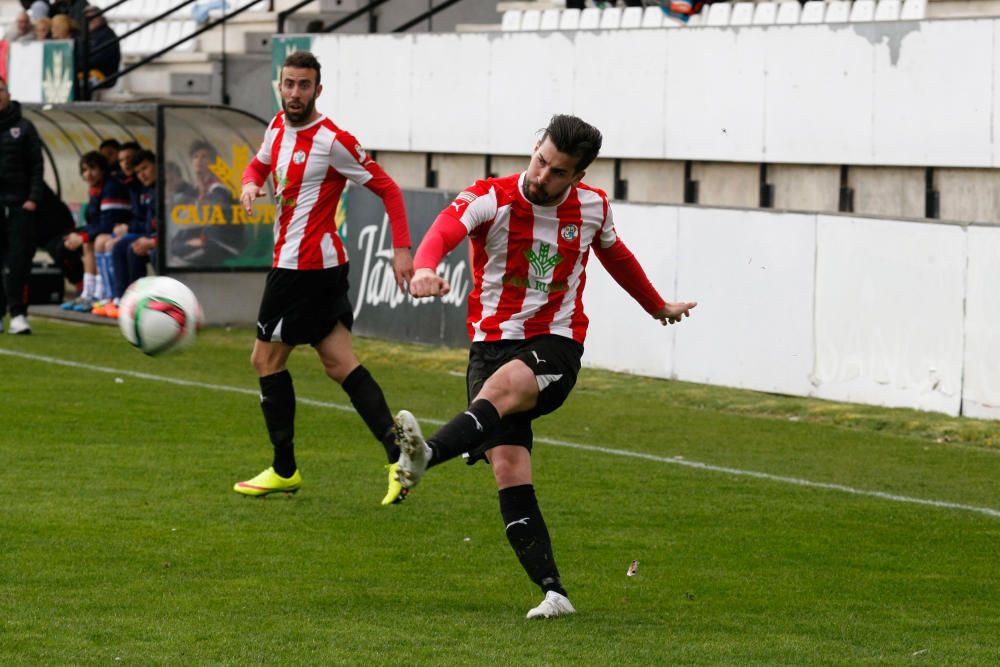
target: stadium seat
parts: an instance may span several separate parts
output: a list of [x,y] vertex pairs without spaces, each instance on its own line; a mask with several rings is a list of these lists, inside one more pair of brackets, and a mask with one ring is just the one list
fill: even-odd
[[506,11],[502,16],[501,23],[501,31],[515,31],[520,30],[523,12],[515,9]]
[[847,23],[851,9],[851,4],[849,0],[832,0],[827,6],[824,18],[824,22],[829,23]]
[[926,16],[926,8],[927,10],[926,0],[904,0],[900,16],[901,20],[923,20]]
[[754,14],[755,4],[748,2],[735,2],[731,10],[729,24],[730,26],[747,26],[752,24]]
[[620,27],[622,16],[622,12],[621,8],[615,7],[609,7],[602,11],[600,19],[599,28],[603,30],[612,30],[617,29]]
[[[183,37],[194,33],[197,27],[193,20],[186,20],[182,21],[175,21],[179,26],[171,43]],[[198,39],[197,38],[186,41],[175,49],[178,52],[194,52],[197,45]]]
[[809,0],[802,6],[802,10],[799,17],[799,24],[815,24],[824,22],[824,16],[826,8],[826,3],[822,0]]
[[870,22],[874,20],[875,0],[855,0],[850,10],[849,19],[850,22]]
[[775,23],[781,25],[789,25],[798,24],[800,20],[801,10],[801,6],[797,1],[789,1],[779,2],[777,6],[777,13]]
[[580,14],[579,29],[584,30],[593,30],[598,28],[601,21],[601,9],[589,7],[582,10]]
[[879,0],[876,6],[874,17],[874,21],[894,21],[899,20],[901,11],[900,0]]
[[580,25],[580,20],[581,10],[576,8],[570,8],[562,11],[560,15],[559,30],[577,30]]
[[551,31],[558,30],[560,26],[560,9],[547,9],[542,12],[539,30],[546,31]]
[[536,31],[540,29],[541,13],[539,10],[525,10],[523,14],[520,29],[522,31]]
[[[707,25],[707,20],[703,11],[690,17],[686,24],[681,24],[690,27],[698,27]],[[664,26],[666,26],[668,22],[674,20],[669,17],[664,17]]]
[[649,6],[644,9],[642,18],[641,27],[644,28],[658,28],[663,27],[664,21],[664,15],[660,7],[654,6]]
[[773,2],[765,1],[755,4],[753,14],[752,25],[772,25],[776,22],[777,4]]
[[704,25],[711,26],[725,26],[730,25],[731,3],[727,2],[722,2],[709,5],[708,12]]
[[644,8],[636,6],[637,7],[627,7],[623,9],[621,19],[620,28],[627,29],[637,28],[641,27],[644,12]]

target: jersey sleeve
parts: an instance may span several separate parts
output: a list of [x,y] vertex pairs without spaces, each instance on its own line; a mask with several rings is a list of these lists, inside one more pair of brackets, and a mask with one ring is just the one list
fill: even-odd
[[600,248],[609,248],[614,245],[618,239],[617,233],[614,226],[613,213],[611,208],[606,198],[604,198],[605,219],[600,231],[598,244]]
[[254,183],[259,186],[263,185],[266,180],[272,161],[272,146],[274,135],[274,127],[276,118],[271,121],[265,133],[264,138],[255,156],[247,166],[244,171],[241,180],[241,184]]
[[340,131],[332,144],[329,164],[338,172],[357,185],[366,187],[381,198],[390,222],[393,236],[393,246],[398,249],[411,247],[406,212],[401,190],[386,172],[367,153],[356,139],[348,133]]
[[487,181],[480,180],[473,185],[459,193],[453,202],[441,212],[440,216],[448,216],[460,222],[465,228],[467,233],[473,232],[479,225],[494,220],[497,214],[498,204],[496,188]]

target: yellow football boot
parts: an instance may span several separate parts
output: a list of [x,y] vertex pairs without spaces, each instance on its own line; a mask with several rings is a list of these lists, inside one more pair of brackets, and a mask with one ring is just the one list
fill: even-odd
[[386,506],[393,504],[397,504],[405,500],[409,492],[409,489],[404,489],[398,479],[398,462],[396,463],[388,464],[384,467],[388,472],[388,489],[386,495],[381,501],[381,505]]
[[272,466],[251,479],[236,483],[233,488],[235,492],[249,496],[265,496],[272,493],[282,492],[288,494],[293,494],[298,491],[303,481],[298,470],[289,478],[280,477],[274,470]]

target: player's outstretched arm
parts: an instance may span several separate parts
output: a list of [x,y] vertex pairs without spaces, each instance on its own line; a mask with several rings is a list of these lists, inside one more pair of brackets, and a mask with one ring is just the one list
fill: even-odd
[[260,186],[252,182],[243,183],[240,199],[241,204],[244,210],[248,215],[252,215],[254,209],[252,209],[254,200],[262,195]]
[[668,303],[651,315],[656,319],[664,326],[671,324],[678,323],[685,317],[690,317],[689,311],[697,306],[697,302],[677,302],[675,303]]
[[450,286],[447,280],[438,275],[434,270],[427,268],[420,268],[415,271],[410,282],[410,291],[411,295],[417,298],[440,296],[446,295],[450,290]]
[[394,275],[396,283],[400,290],[405,292],[413,277],[414,272],[412,255],[409,247],[398,247],[394,249],[393,264]]

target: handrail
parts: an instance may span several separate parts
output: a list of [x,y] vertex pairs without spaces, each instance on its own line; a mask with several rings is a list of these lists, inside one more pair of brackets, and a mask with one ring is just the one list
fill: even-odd
[[455,4],[463,0],[445,0],[442,4],[435,6],[393,30],[393,33],[403,32],[425,20],[430,18],[439,12],[450,7]]
[[122,77],[140,67],[156,59],[180,45],[225,22],[229,19],[238,16],[263,0],[251,0],[247,4],[206,24],[200,28],[158,51],[141,59],[130,66],[108,77],[94,86],[91,90],[95,90],[111,87]]
[[[319,32],[329,32],[338,28],[345,24],[350,22],[371,10],[389,1],[387,0],[371,0],[368,4],[350,13],[345,17],[324,28]],[[278,34],[284,34],[286,21],[288,17],[315,0],[300,0],[300,2],[278,13],[277,30]]]
[[[144,22],[141,23],[134,28],[121,35],[117,35],[117,41],[120,42],[138,32],[144,28],[165,18],[176,11],[198,1],[196,0],[183,0],[181,3]],[[90,55],[95,55],[104,51],[112,46],[112,41],[93,51]]]

